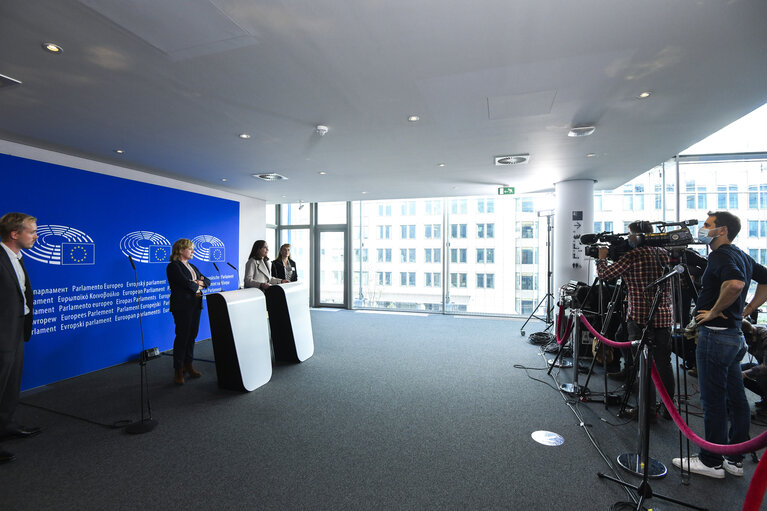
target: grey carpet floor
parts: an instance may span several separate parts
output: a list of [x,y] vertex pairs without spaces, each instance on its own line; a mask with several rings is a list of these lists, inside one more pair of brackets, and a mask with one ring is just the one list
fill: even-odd
[[[619,485],[597,478],[597,471],[617,475],[636,485],[640,480],[613,466],[618,454],[637,451],[636,423],[615,418],[616,408],[564,398],[544,371],[545,363],[538,348],[519,335],[520,321],[497,319],[312,310],[316,354],[300,365],[275,365],[271,382],[249,394],[218,389],[212,362],[196,362],[205,375],[178,388],[172,382],[172,359],[166,355],[149,363],[151,400],[158,427],[149,434],[135,436],[105,426],[139,418],[138,365],[125,364],[25,392],[16,417],[25,423],[45,426],[45,432],[34,439],[4,441],[1,447],[17,454],[17,461],[0,466],[0,498],[3,510],[78,509],[350,509],[604,509],[629,498]],[[669,476],[651,482],[653,491],[715,510],[740,509],[756,464],[746,460],[746,477],[716,481],[693,475],[688,486],[671,466],[671,458],[679,455],[679,439],[675,425],[662,419],[652,428],[651,455],[670,466]],[[540,446],[530,436],[536,430],[552,431],[565,438],[563,446]],[[210,340],[197,343],[196,358],[213,360]],[[655,499],[647,503],[664,510],[685,508]],[[552,372],[560,382],[572,381],[571,369]],[[595,393],[603,390],[601,376],[588,385]],[[691,417],[692,428],[702,433],[702,420]],[[754,425],[752,436],[765,429]],[[695,380],[687,386],[695,394]]]

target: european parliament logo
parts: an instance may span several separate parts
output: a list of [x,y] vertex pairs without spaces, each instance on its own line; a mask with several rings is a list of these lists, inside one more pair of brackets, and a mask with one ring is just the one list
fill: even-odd
[[53,265],[95,265],[95,244],[93,239],[85,233],[77,229],[67,226],[49,224],[51,225],[38,225],[37,231],[38,239],[32,249],[22,250],[25,256],[42,263]]
[[126,256],[131,256],[135,262],[150,263],[167,263],[171,252],[172,247],[170,241],[162,235],[149,231],[135,231],[125,235],[120,241],[120,250]]
[[195,244],[194,258],[208,262],[226,262],[225,251],[225,244],[218,238],[211,235],[200,235],[190,240]]

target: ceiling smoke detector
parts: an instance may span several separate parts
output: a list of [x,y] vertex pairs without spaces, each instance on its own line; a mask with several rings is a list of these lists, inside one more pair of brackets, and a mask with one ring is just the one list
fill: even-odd
[[568,137],[583,137],[591,135],[595,132],[595,126],[578,126],[572,128],[568,133]]
[[252,177],[266,181],[270,181],[270,182],[274,181],[287,180],[288,178],[279,174],[275,173],[264,173],[262,174],[252,174]]
[[329,130],[328,126],[322,125],[317,125],[315,128],[315,132],[320,136],[324,136]]
[[502,156],[496,156],[494,160],[495,160],[495,166],[519,165],[528,163],[530,156],[528,152],[523,154],[510,155]]

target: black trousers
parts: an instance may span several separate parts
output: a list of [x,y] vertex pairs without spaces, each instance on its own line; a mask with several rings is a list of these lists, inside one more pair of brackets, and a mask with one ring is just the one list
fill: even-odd
[[0,433],[4,433],[17,427],[12,418],[18,403],[23,370],[25,342],[20,337],[16,349],[4,351],[0,351]]
[[[673,371],[671,364],[671,331],[670,327],[663,327],[659,328],[649,327],[647,334],[647,340],[653,345],[653,359],[662,381],[669,395],[673,398],[675,393],[675,381]],[[633,341],[641,339],[644,327],[629,319],[627,323],[628,335],[629,340]],[[655,387],[652,383],[650,386],[649,400],[651,405],[656,402],[656,394]]]
[[194,346],[199,327],[199,323],[202,309],[198,306],[190,310],[172,311],[175,324],[175,338],[173,348],[174,368],[179,369],[193,361]]

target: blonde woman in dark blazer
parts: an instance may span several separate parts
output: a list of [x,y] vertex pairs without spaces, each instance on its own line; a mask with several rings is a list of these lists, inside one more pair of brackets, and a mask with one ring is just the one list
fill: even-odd
[[297,272],[295,262],[290,257],[290,244],[283,244],[280,248],[277,259],[272,262],[272,276],[277,278],[284,279],[290,282],[293,282],[297,281]]
[[253,246],[248,260],[246,266],[244,281],[244,286],[247,288],[257,287],[262,290],[266,290],[270,285],[284,283],[288,281],[271,276],[271,264],[268,257],[268,244],[263,240],[257,240]]

